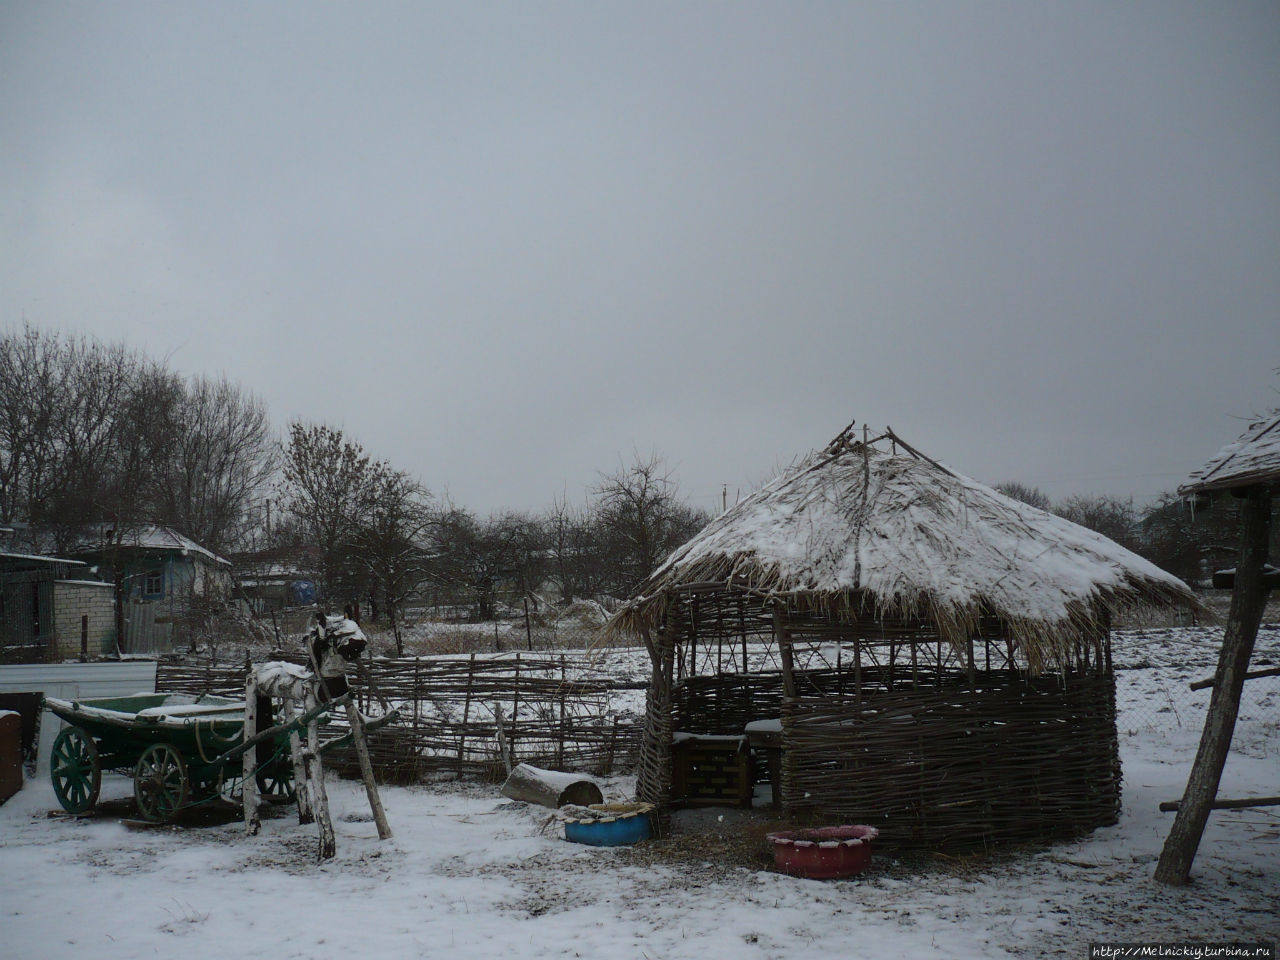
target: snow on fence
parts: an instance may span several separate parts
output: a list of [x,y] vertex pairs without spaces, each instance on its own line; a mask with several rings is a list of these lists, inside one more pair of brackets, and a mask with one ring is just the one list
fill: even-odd
[[[517,655],[438,658],[374,659],[362,662],[359,673],[351,678],[361,711],[373,715],[391,707],[400,708],[401,720],[369,735],[370,752],[379,778],[403,784],[438,775],[469,775],[501,780],[509,767],[524,761],[537,766],[605,774],[634,765],[639,749],[639,728],[634,717],[614,709],[614,692],[632,687],[563,657]],[[242,695],[245,667],[222,664],[161,663],[157,678],[157,690]],[[328,763],[341,772],[356,761],[337,750]],[[272,658],[302,663],[301,658],[272,654]]]

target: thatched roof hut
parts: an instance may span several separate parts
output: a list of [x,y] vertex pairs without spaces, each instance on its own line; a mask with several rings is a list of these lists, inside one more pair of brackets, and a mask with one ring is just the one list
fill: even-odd
[[1280,482],[1280,411],[1273,411],[1269,416],[1250,423],[1240,437],[1224,446],[1200,469],[1192,473],[1187,483],[1178,488],[1182,495],[1240,489],[1257,485],[1275,485]]
[[[1121,604],[1196,603],[1187,585],[1095,532],[1010,498],[928,459],[892,433],[859,441],[850,430],[720,516],[665,561],[608,624],[611,634],[644,637],[655,664],[639,793],[655,804],[688,801],[687,737],[744,735],[744,728],[774,731],[774,799],[790,814],[876,821],[890,840],[958,843],[1040,836],[1046,823],[1025,823],[1027,795],[1038,795],[1050,832],[1108,823],[1118,809],[1119,783],[1109,639],[1110,614]],[[1010,775],[1001,778],[990,756],[974,756],[979,744],[1001,744]],[[1050,770],[1035,757],[1054,755]]]

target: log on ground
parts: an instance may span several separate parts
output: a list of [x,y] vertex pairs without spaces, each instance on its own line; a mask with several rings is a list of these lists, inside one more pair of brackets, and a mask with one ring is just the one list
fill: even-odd
[[514,768],[499,792],[512,799],[557,808],[566,804],[586,805],[603,802],[603,795],[598,785],[590,779],[578,774],[546,770],[523,762]]

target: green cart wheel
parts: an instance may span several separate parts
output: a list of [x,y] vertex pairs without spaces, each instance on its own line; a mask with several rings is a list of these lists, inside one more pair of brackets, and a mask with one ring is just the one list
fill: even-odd
[[285,804],[296,802],[296,792],[292,767],[291,763],[278,763],[274,768],[262,771],[257,774],[257,781],[261,796],[269,802],[276,804]]
[[51,757],[51,777],[55,794],[61,805],[68,813],[77,814],[87,812],[93,808],[99,795],[101,772],[98,750],[94,741],[88,733],[79,727],[69,726],[62,730],[55,740]]
[[151,745],[142,754],[135,769],[134,780],[134,794],[139,810],[145,819],[153,821],[168,821],[186,804],[190,790],[190,782],[186,765],[179,751],[170,744],[160,743]]

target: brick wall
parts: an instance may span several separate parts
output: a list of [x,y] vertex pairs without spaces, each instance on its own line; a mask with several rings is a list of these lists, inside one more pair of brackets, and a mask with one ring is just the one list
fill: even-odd
[[115,650],[114,590],[111,584],[82,581],[59,581],[54,583],[54,624],[56,651],[52,659],[76,658],[80,652],[81,624],[83,615],[88,617],[88,653],[92,658]]

